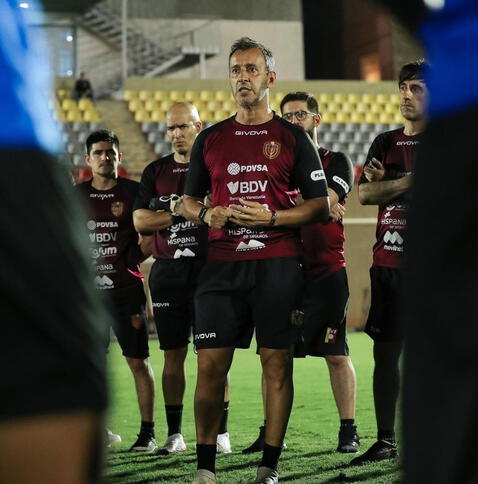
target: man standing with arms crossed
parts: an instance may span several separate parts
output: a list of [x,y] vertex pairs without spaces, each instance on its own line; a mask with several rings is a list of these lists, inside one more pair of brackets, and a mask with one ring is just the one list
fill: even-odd
[[403,334],[403,325],[400,318],[402,303],[400,288],[400,267],[403,253],[409,196],[416,154],[426,122],[425,112],[428,92],[424,79],[424,62],[414,62],[403,66],[399,74],[400,110],[404,118],[404,127],[380,134],[373,142],[367,157],[368,163],[359,182],[359,199],[362,205],[375,205],[379,206],[376,234],[377,240],[373,248],[373,264],[370,270],[371,284],[371,306],[365,330],[374,342],[374,362],[373,389],[377,427],[377,441],[362,455],[352,460],[351,465],[393,458],[397,455],[395,432],[395,415],[400,386],[399,358],[402,350]]
[[[304,131],[274,115],[269,106],[269,89],[275,83],[274,58],[268,48],[248,38],[241,38],[232,45],[229,58],[230,85],[238,107],[237,115],[202,131],[193,147],[190,170],[186,184],[184,201],[188,219],[210,226],[208,259],[199,279],[196,297],[196,322],[195,341],[198,352],[198,376],[195,399],[198,469],[194,484],[215,483],[215,444],[221,416],[222,396],[226,379],[236,347],[248,347],[255,328],[267,391],[266,409],[267,425],[263,457],[254,482],[273,484],[278,482],[277,466],[293,400],[292,365],[293,346],[297,339],[296,329],[290,323],[290,314],[296,305],[302,287],[302,273],[299,261],[300,241],[296,227],[316,221],[327,221],[329,214],[327,187],[319,156]],[[297,207],[290,191],[299,187],[305,202]],[[211,208],[204,206],[201,202],[207,190],[211,191]]]
[[[327,150],[319,146],[317,131],[321,121],[318,104],[315,98],[306,92],[291,92],[284,97],[280,106],[283,118],[305,130],[318,149],[326,177],[330,202],[331,217],[327,224],[312,224],[301,227],[301,233],[306,284],[301,306],[303,313],[303,331],[306,354],[324,357],[328,365],[331,383],[341,423],[339,433],[337,452],[352,453],[359,451],[359,440],[355,424],[356,381],[355,370],[349,356],[346,334],[346,312],[349,293],[344,254],[344,229],[342,221],[346,196],[353,186],[353,167],[349,158],[342,153]],[[261,427],[259,438],[248,448],[243,450],[243,454],[263,450],[265,427]]]
[[[174,152],[151,163],[144,170],[140,185],[140,191],[135,204],[134,220],[137,231],[154,232],[153,254],[155,259],[149,280],[154,316],[161,348],[164,352],[164,364],[162,376],[162,384],[168,428],[168,436],[164,446],[157,451],[162,455],[185,451],[186,447],[181,431],[185,377],[184,365],[194,317],[193,297],[197,276],[204,263],[207,244],[207,229],[203,224],[197,225],[185,219],[182,198],[193,143],[202,128],[197,109],[191,103],[177,102],[167,112],[167,130]],[[228,400],[226,391],[221,429],[217,441],[217,452],[222,453],[231,453],[231,447],[227,430]]]
[[151,241],[149,237],[139,237],[133,226],[132,210],[139,186],[137,182],[117,176],[117,171],[122,155],[119,151],[119,140],[112,131],[100,130],[90,134],[86,141],[86,162],[91,167],[93,178],[76,187],[85,202],[89,219],[86,225],[92,245],[90,249],[91,261],[96,271],[95,283],[98,290],[102,292],[113,316],[113,328],[134,378],[141,419],[141,425],[137,440],[131,447],[132,451],[152,452],[156,447],[154,435],[154,409],[155,387],[153,372],[148,359],[149,354],[144,289],[139,264],[150,253],[149,246]]

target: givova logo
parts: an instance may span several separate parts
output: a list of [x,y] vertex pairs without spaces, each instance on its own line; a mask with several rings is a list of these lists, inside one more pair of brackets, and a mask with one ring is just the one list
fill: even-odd
[[383,238],[384,242],[387,243],[402,245],[404,243],[404,239],[403,238],[398,232],[394,231],[395,232],[386,231]]
[[107,276],[105,275],[101,275],[103,276],[96,276],[94,280],[95,284],[100,287],[111,286],[115,285],[114,284],[112,280]]
[[242,181],[230,182],[226,184],[231,194],[234,194],[238,192],[242,194],[255,193],[261,191],[263,192],[266,191],[268,180],[256,181]]
[[236,248],[236,251],[241,251],[254,250],[261,249],[265,247],[265,244],[259,241],[252,239],[251,239],[247,242],[242,242],[242,240]]
[[212,332],[208,333],[203,333],[195,334],[194,338],[195,340],[208,339],[216,339],[216,337],[217,337],[215,332]]
[[177,259],[181,257],[195,257],[195,253],[189,249],[187,248],[183,250],[179,249],[177,249],[174,254],[174,259]]

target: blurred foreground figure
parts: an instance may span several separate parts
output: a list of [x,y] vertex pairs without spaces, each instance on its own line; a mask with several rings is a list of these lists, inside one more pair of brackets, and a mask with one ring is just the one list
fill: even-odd
[[[476,0],[449,0],[421,2],[403,1],[383,1],[412,29],[417,31],[424,43],[431,69],[427,81],[430,90],[429,123],[422,142],[413,187],[413,200],[410,212],[404,278],[407,330],[405,351],[403,412],[405,481],[411,483],[453,484],[478,482],[478,468],[475,463],[478,397],[478,362],[476,358],[478,343],[478,326],[476,322],[476,290],[478,286],[478,238],[476,230],[478,219],[475,174],[478,153],[472,141],[478,127],[478,7]],[[457,203],[444,197],[457,193]]]
[[86,249],[80,244],[82,214],[74,200],[71,184],[66,173],[49,154],[57,147],[56,135],[44,94],[48,86],[42,46],[27,28],[24,16],[27,11],[18,7],[16,0],[5,0],[0,3],[0,76],[3,84],[0,93],[1,117],[0,148],[2,202],[0,210],[2,233],[0,244],[0,305],[2,313],[2,348],[0,364],[0,482],[11,484],[25,483],[74,484],[98,482],[101,442],[103,435],[103,415],[106,405],[105,364],[103,328],[95,323],[102,311],[91,286],[91,275],[87,269]]

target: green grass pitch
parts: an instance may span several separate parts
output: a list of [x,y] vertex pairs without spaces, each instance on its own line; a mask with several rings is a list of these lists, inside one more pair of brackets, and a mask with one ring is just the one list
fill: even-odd
[[[328,371],[323,358],[309,358],[294,361],[295,399],[286,437],[287,449],[282,454],[279,470],[280,482],[308,484],[317,483],[362,483],[387,484],[400,482],[399,462],[387,462],[352,468],[346,466],[355,454],[344,455],[335,452],[339,421],[329,382]],[[128,447],[134,442],[140,421],[132,377],[115,342],[110,348],[111,404],[108,427],[122,436],[123,443],[114,444],[107,457],[107,482],[117,484],[190,483],[195,473],[195,439],[193,415],[193,397],[196,373],[196,358],[193,352],[189,352],[187,362],[187,386],[184,405],[182,431],[188,448],[187,452],[166,457],[128,452]],[[260,364],[253,345],[252,349],[236,351],[231,372],[231,400],[229,414],[229,430],[233,450],[233,454],[217,456],[217,477],[220,484],[252,483],[260,454],[244,455],[240,451],[254,440],[263,421],[260,388]],[[373,366],[371,341],[364,333],[349,333],[349,344],[357,375],[357,407],[356,420],[361,438],[361,447],[364,452],[375,440],[376,430],[371,387]],[[150,340],[151,359],[157,383],[156,414],[156,436],[160,446],[166,438],[166,430],[161,385],[162,355],[156,340]]]

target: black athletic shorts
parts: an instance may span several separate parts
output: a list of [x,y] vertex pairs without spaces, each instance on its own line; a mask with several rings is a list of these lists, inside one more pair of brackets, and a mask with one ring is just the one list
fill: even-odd
[[189,339],[194,322],[194,295],[198,276],[204,264],[204,259],[186,257],[169,261],[157,259],[152,266],[149,279],[149,285],[151,294],[154,318],[161,350],[170,350],[184,347],[189,343]]
[[194,341],[197,349],[231,347],[248,348],[255,328],[258,347],[276,349],[284,349],[296,343],[298,339],[297,328],[291,324],[291,312],[297,305],[303,286],[302,268],[297,257],[257,260],[237,261],[210,261],[206,263],[199,277],[195,300],[196,322]]
[[370,267],[371,289],[371,305],[365,329],[365,331],[373,340],[380,341],[401,341],[403,338],[403,325],[401,319],[401,274],[400,269],[376,266]]
[[113,322],[112,326],[115,334],[122,349],[122,354],[126,357],[144,359],[149,356],[146,306],[146,300],[143,285],[139,284],[134,286],[109,291],[104,294],[107,299],[107,304],[110,310]]
[[325,278],[317,281],[306,281],[304,293],[302,300],[303,322],[301,329],[303,341],[298,346],[295,356],[302,356],[349,355],[346,331],[346,313],[349,296],[349,290],[346,269],[342,268]]

